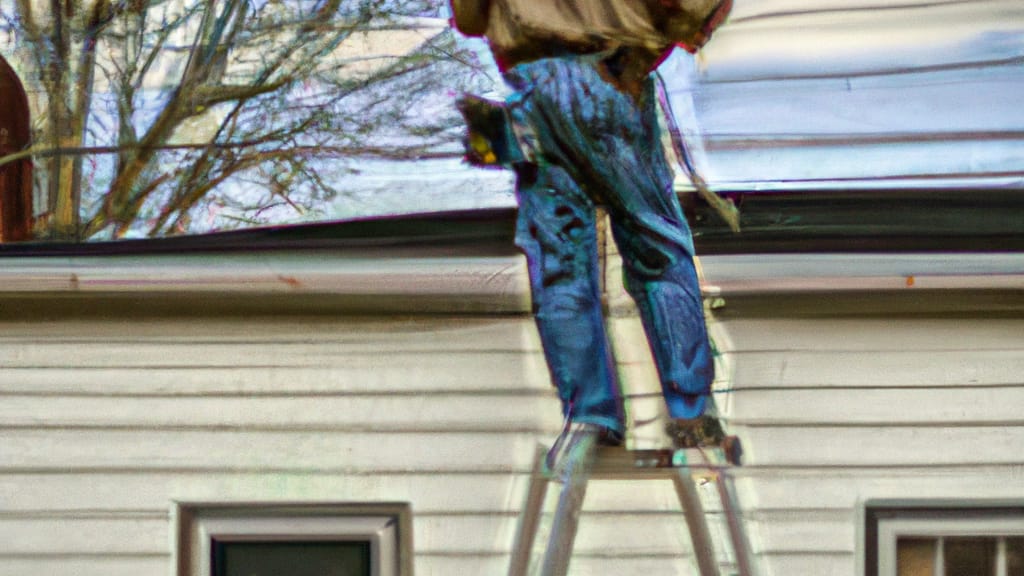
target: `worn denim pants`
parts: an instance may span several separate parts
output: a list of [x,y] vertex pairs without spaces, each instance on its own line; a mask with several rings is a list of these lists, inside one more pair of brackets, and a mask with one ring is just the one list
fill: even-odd
[[636,301],[659,374],[669,413],[672,418],[693,418],[703,413],[713,377],[713,360],[705,325],[702,301],[694,265],[692,236],[672,188],[673,174],[661,148],[652,81],[638,103],[605,80],[599,73],[597,55],[550,58],[518,65],[505,73],[505,80],[515,91],[505,102],[521,147],[529,160],[516,166],[519,209],[516,240],[527,256],[536,319],[550,371],[567,418],[623,431],[624,409],[604,322],[600,291],[594,205],[601,204],[609,214],[613,235],[623,258],[625,287]]

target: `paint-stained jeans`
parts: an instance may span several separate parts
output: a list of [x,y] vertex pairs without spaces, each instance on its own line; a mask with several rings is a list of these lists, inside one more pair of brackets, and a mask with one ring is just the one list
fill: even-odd
[[703,413],[713,377],[713,361],[705,326],[702,302],[694,265],[691,233],[672,189],[672,173],[661,146],[651,81],[639,103],[616,89],[598,73],[596,56],[570,56],[523,63],[505,73],[506,82],[516,91],[505,101],[520,141],[534,161],[517,166],[518,223],[517,243],[527,255],[537,323],[549,368],[567,416],[574,421],[592,423],[623,431],[624,408],[605,329],[600,295],[594,207],[598,203],[608,210],[614,237],[623,259],[626,288],[637,303],[660,376],[670,417],[691,419]]

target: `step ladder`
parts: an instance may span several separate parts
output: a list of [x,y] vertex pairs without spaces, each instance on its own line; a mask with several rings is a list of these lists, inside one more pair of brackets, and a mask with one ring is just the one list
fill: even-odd
[[540,568],[539,576],[564,576],[568,570],[580,514],[588,483],[590,479],[673,480],[683,511],[701,576],[721,576],[705,515],[694,478],[716,483],[735,556],[737,576],[753,576],[748,543],[737,513],[737,502],[729,471],[735,464],[728,461],[726,452],[720,448],[706,448],[671,450],[632,450],[598,446],[596,436],[585,436],[575,440],[551,471],[546,464],[546,448],[538,446],[525,504],[519,520],[510,563],[509,576],[528,576],[533,549],[549,482],[560,482],[562,487],[552,524],[548,543]]

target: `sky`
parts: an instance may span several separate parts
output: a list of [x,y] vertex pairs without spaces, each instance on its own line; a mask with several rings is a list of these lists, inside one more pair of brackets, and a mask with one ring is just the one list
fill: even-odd
[[[696,57],[677,49],[658,71],[670,96],[671,111],[699,172],[714,190],[731,191],[922,187],[1024,187],[1024,69],[1024,1],[1011,0],[820,0],[736,0],[732,16]],[[507,171],[474,169],[456,158],[400,163],[359,160],[357,172],[339,176],[338,187],[345,191],[314,217],[339,219],[377,215],[514,206],[513,179]],[[506,94],[484,40],[463,38],[461,42],[475,50],[493,80],[484,96],[500,98]],[[402,44],[356,41],[349,47],[358,54],[411,48],[405,36]],[[445,29],[448,14],[424,15],[424,38]]]

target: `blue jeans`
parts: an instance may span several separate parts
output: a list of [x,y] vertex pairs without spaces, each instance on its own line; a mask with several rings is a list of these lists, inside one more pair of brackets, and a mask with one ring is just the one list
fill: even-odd
[[624,429],[624,407],[604,324],[599,279],[594,206],[599,203],[608,210],[614,238],[623,257],[625,286],[636,302],[656,364],[669,413],[672,418],[693,418],[703,413],[714,375],[713,360],[705,325],[702,301],[694,265],[691,233],[672,188],[673,175],[665,157],[657,125],[652,81],[638,101],[619,91],[600,75],[596,55],[551,58],[521,64],[505,73],[506,82],[516,91],[505,101],[513,124],[530,161],[516,165],[519,209],[516,242],[527,255],[536,320],[552,379],[560,394],[565,415],[573,421],[598,424],[620,432]]

